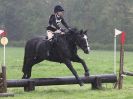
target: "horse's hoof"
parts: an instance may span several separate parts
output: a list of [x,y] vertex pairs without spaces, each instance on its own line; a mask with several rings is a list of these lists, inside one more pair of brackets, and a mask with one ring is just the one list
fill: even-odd
[[31,77],[23,76],[22,79],[29,79]]
[[22,79],[25,79],[25,77],[22,77]]
[[82,86],[85,84],[81,81],[83,80],[79,80],[79,85]]
[[78,85],[83,86],[84,86],[84,83],[82,82]]
[[87,72],[83,75],[87,76],[90,76],[89,72]]

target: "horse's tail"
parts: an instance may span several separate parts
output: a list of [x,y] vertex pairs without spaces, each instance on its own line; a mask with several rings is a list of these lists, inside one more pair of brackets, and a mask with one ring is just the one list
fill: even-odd
[[31,41],[28,41],[26,44],[24,53],[24,57],[23,61],[24,59],[23,64],[22,72],[26,71],[26,70],[28,67],[27,68],[28,64],[29,66],[28,59],[31,58],[33,53],[32,52],[33,48],[32,47]]
[[29,68],[29,65],[30,67],[33,63],[33,61],[36,57],[37,59],[38,52],[40,45],[43,41],[45,41],[44,37],[36,37],[38,38],[34,38],[28,41],[27,42],[25,47],[24,58],[22,72],[27,71],[25,70]]
[[31,63],[29,62],[31,62],[30,59],[33,59],[35,57],[36,51],[36,40],[32,39],[30,40],[26,43],[24,55],[24,57],[23,65],[22,72],[26,71],[26,70]]
[[23,65],[22,72],[24,72],[26,68],[26,63],[27,59],[26,54],[27,56],[26,48],[25,46],[24,58],[23,61]]

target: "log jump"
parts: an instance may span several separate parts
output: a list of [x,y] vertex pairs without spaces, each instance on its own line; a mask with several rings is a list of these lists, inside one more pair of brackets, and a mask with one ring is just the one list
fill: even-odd
[[[59,85],[65,85],[78,84],[77,79],[76,81],[75,77],[59,77],[57,78],[40,78],[28,79],[12,80],[7,80],[7,86],[8,88],[13,87],[24,87],[25,92],[26,91],[30,91],[35,90],[35,86],[44,86]],[[92,89],[100,89],[102,87],[102,83],[113,83],[117,82],[117,76],[113,74],[106,74],[102,75],[94,75],[87,77],[80,77],[83,82],[83,83],[88,84],[86,83],[91,83],[92,87]]]

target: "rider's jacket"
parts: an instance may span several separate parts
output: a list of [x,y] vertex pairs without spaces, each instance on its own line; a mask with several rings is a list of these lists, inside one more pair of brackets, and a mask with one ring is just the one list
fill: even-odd
[[55,31],[61,29],[60,24],[61,26],[61,22],[67,29],[69,28],[63,17],[56,15],[52,14],[50,17],[49,22],[49,27],[48,25],[47,30],[50,30],[54,32]]

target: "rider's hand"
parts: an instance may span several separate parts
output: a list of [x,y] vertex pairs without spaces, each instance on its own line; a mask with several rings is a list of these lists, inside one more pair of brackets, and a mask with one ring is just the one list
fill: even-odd
[[65,32],[65,29],[60,29],[61,32]]
[[70,26],[68,29],[69,30],[71,30]]

